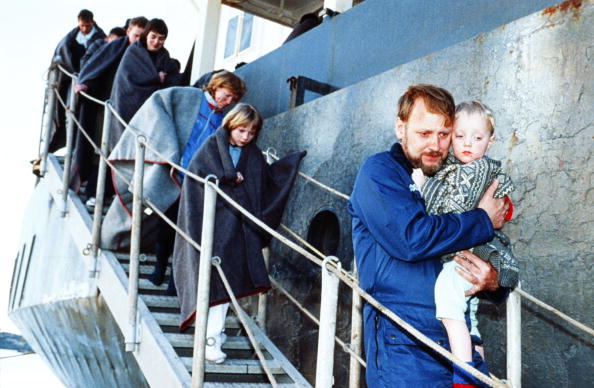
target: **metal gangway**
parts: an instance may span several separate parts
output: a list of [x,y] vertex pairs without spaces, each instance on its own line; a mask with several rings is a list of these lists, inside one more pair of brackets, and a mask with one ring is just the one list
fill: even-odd
[[[205,374],[211,373],[215,366],[205,363],[204,356],[210,275],[213,267],[219,274],[231,296],[235,319],[228,319],[228,327],[243,328],[258,359],[251,367],[266,376],[269,382],[265,386],[311,386],[307,382],[265,335],[266,311],[266,295],[259,295],[256,322],[249,317],[233,295],[219,264],[220,259],[211,255],[214,231],[214,209],[218,200],[226,201],[254,223],[282,243],[321,268],[322,292],[319,318],[309,311],[277,281],[271,278],[272,285],[319,327],[315,387],[331,387],[333,383],[334,356],[335,342],[350,355],[349,388],[360,387],[361,371],[366,365],[362,355],[362,305],[364,300],[421,342],[491,387],[521,387],[521,306],[522,298],[559,317],[583,332],[594,336],[594,330],[524,291],[518,286],[509,296],[507,303],[507,375],[505,380],[483,374],[460,360],[388,309],[359,287],[356,271],[350,272],[342,268],[338,258],[325,255],[287,227],[280,225],[290,238],[272,229],[243,208],[218,187],[216,177],[199,177],[170,160],[169,165],[185,174],[188,179],[195,179],[205,186],[203,232],[200,243],[192,240],[158,209],[143,193],[144,152],[147,148],[165,160],[167,159],[148,143],[141,130],[134,128],[137,142],[134,174],[131,182],[107,160],[110,121],[116,119],[129,128],[109,102],[99,100],[81,91],[82,96],[105,107],[101,145],[96,145],[91,137],[76,119],[77,95],[74,91],[76,77],[54,63],[49,71],[44,124],[40,141],[41,177],[48,177],[48,163],[58,163],[53,156],[48,158],[49,135],[51,131],[56,104],[60,104],[67,112],[66,152],[61,177],[62,215],[66,215],[73,204],[69,188],[74,133],[77,129],[90,143],[100,158],[98,183],[90,243],[85,251],[93,260],[90,277],[100,277],[104,267],[98,263],[102,260],[120,260],[128,273],[127,300],[119,308],[126,317],[115,317],[125,335],[126,351],[133,352],[150,385],[157,384],[154,359],[176,358],[171,348],[183,343],[187,350],[192,348],[192,357],[182,357],[183,371],[174,365],[178,378],[176,385],[197,387],[220,386],[215,383],[205,382]],[[175,307],[174,297],[153,297],[142,294],[142,289],[151,288],[138,275],[146,270],[147,259],[140,251],[141,222],[143,207],[149,208],[200,251],[200,276],[197,293],[196,320],[195,331],[192,340],[169,334],[170,349],[158,344],[165,356],[156,357],[142,353],[148,342],[160,340],[140,333],[157,330],[158,324],[173,324],[176,314],[154,313],[151,319],[148,306]],[[104,183],[108,165],[128,184],[134,195],[130,255],[116,256],[99,248],[105,191]],[[349,344],[336,336],[336,316],[340,281],[352,290],[351,335]],[[56,82],[60,71],[73,79],[67,104],[59,95]],[[300,176],[341,198],[348,200],[348,196],[299,171]],[[266,151],[270,160],[278,157]],[[246,383],[240,386],[264,386]],[[242,340],[242,346],[247,347],[247,340]],[[279,375],[285,376],[285,380],[278,380]]]

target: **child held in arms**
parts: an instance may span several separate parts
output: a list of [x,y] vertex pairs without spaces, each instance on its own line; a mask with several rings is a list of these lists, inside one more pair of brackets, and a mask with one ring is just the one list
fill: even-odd
[[[513,207],[507,195],[515,189],[511,180],[502,170],[500,162],[484,155],[495,140],[493,114],[488,107],[477,101],[460,103],[456,109],[452,140],[452,149],[443,168],[432,177],[426,179],[420,170],[414,170],[413,179],[420,188],[426,203],[427,213],[436,215],[453,212],[460,213],[476,208],[480,199],[493,180],[497,179],[500,183],[495,193],[495,198],[505,198],[509,205],[506,221],[511,219]],[[488,369],[485,362],[480,334],[477,328],[476,312],[478,305],[478,298],[464,296],[473,285],[456,272],[456,265],[452,255],[443,256],[444,264],[435,285],[436,318],[441,320],[446,329],[452,353],[462,360],[486,373]],[[495,238],[488,243],[471,249],[473,253],[494,266],[498,273],[501,286],[512,288],[517,286],[519,269],[517,260],[512,252],[509,240],[503,233],[495,230]],[[454,365],[453,388],[466,388],[479,386],[483,384],[462,369]],[[474,339],[479,355],[473,360],[472,344]],[[470,332],[464,316],[470,307]]]

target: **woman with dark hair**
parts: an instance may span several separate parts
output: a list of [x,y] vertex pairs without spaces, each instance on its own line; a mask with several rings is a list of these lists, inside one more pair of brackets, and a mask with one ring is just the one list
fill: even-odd
[[[116,73],[110,100],[115,109],[126,122],[130,120],[143,103],[148,99],[153,92],[168,87],[178,85],[181,79],[180,70],[180,63],[176,59],[170,58],[169,53],[164,47],[164,43],[167,37],[168,29],[163,19],[152,19],[148,23],[140,37],[139,41],[129,46],[124,55]],[[110,138],[110,148],[114,147],[124,130],[124,126],[115,118],[112,122]]]

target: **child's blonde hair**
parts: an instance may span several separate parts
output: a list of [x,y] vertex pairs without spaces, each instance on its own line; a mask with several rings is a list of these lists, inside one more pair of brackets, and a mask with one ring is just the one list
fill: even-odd
[[491,109],[487,106],[479,101],[468,101],[460,103],[456,107],[455,114],[455,118],[458,118],[459,114],[464,113],[469,115],[474,114],[478,114],[484,118],[487,124],[487,128],[491,135],[495,134],[494,133],[494,126],[495,122],[493,113]]
[[262,116],[256,108],[249,104],[243,103],[239,103],[224,117],[222,125],[229,132],[236,128],[244,126],[245,127],[250,126],[254,129],[256,133],[259,133],[263,123]]

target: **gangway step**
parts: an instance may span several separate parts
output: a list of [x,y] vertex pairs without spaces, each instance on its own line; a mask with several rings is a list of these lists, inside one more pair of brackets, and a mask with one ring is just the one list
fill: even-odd
[[[203,385],[204,388],[271,388],[272,386],[271,384],[261,383],[240,383],[218,382],[205,382]],[[277,386],[282,388],[295,387],[295,384],[289,384],[277,383]]]
[[[194,342],[194,335],[190,334],[183,334],[165,333],[164,335],[173,347],[182,348],[193,348]],[[240,336],[228,336],[225,342],[222,347],[223,349],[244,350],[252,350],[253,348],[250,342],[248,337]]]
[[[264,374],[265,372],[261,365],[259,360],[235,359],[227,359],[221,364],[205,363],[205,373],[220,374]],[[285,372],[279,363],[275,360],[267,360],[267,364],[273,374],[280,375],[284,375]],[[188,371],[191,371],[192,367],[192,357],[181,357],[183,363]]]
[[180,308],[179,302],[177,297],[173,296],[152,295],[146,294],[141,294],[140,297],[148,307],[157,307],[176,308]]
[[[154,270],[154,266],[151,264],[147,265],[142,263],[139,267],[139,274],[144,275],[150,275],[152,274]],[[123,268],[127,275],[129,272],[129,264],[122,264]],[[166,271],[165,276],[169,276],[171,273],[171,269],[169,266]]]
[[[180,322],[180,314],[170,313],[156,312],[151,313],[160,326],[179,326]],[[236,329],[240,328],[240,323],[236,316],[229,315],[226,317],[225,328],[230,329]],[[194,326],[194,323],[191,325]]]
[[[139,257],[139,260],[141,264],[146,263],[155,263],[156,261],[156,256],[153,254],[149,254],[141,253]],[[124,263],[129,263],[129,256],[130,256],[129,252],[113,252],[119,262]]]

